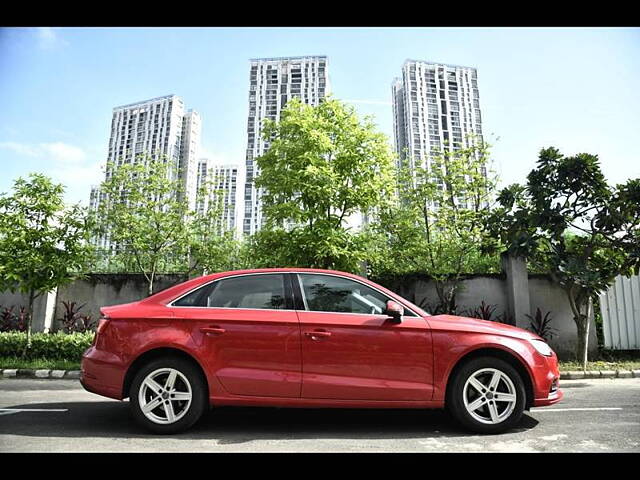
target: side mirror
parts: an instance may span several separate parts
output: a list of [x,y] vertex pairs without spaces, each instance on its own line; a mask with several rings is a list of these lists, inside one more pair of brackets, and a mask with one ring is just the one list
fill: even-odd
[[395,301],[390,300],[387,301],[385,313],[389,316],[389,320],[390,320],[394,323],[401,323],[402,316],[404,315],[404,307]]

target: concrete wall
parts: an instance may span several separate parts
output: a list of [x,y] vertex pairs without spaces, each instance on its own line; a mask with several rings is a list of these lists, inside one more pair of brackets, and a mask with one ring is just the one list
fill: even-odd
[[[99,311],[100,307],[136,301],[147,297],[147,282],[142,274],[90,274],[87,278],[77,280],[67,286],[58,288],[57,295],[51,295],[37,299],[34,309],[34,316],[33,327],[34,331],[54,331],[60,328],[60,323],[57,319],[63,316],[64,310],[63,301],[72,301],[78,304],[87,303],[79,312],[91,316],[95,320],[99,318]],[[164,289],[187,280],[186,276],[180,275],[159,275],[154,282],[154,292],[158,292]],[[28,296],[3,291],[0,295],[0,307],[15,305],[17,310],[20,305],[28,306]],[[49,315],[45,315],[45,311],[49,312]]]

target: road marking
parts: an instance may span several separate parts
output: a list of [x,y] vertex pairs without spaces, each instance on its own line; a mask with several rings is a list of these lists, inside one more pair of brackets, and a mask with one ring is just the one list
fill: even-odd
[[20,409],[4,408],[0,408],[0,415],[6,415],[23,412],[65,412],[69,410],[67,409]]
[[554,408],[550,409],[545,407],[535,407],[530,410],[538,412],[546,412],[569,411],[607,411],[624,410],[620,407],[595,407],[573,408]]

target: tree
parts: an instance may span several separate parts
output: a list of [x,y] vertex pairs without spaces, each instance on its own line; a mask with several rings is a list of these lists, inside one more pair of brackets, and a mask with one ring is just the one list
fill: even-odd
[[154,158],[143,154],[132,163],[125,163],[116,167],[113,163],[106,166],[109,174],[100,187],[102,198],[95,213],[96,223],[95,236],[107,239],[114,249],[106,255],[112,255],[126,268],[136,270],[143,274],[148,283],[148,294],[152,295],[156,273],[175,269],[186,270],[189,247],[191,239],[191,217],[181,180],[173,174],[176,170],[175,163],[165,158]]
[[373,226],[383,240],[379,261],[373,266],[376,276],[403,273],[427,273],[434,279],[438,296],[438,305],[434,307],[437,313],[456,313],[455,295],[460,287],[463,274],[496,271],[499,267],[499,260],[481,253],[480,244],[486,241],[482,226],[482,219],[490,205],[498,178],[489,168],[489,146],[473,137],[468,137],[467,146],[453,150],[445,149],[433,153],[427,164],[421,164],[415,159],[411,160],[412,167],[407,166],[406,156],[397,176],[397,195],[394,202],[381,209],[378,222]]
[[66,207],[63,200],[64,188],[61,184],[54,184],[45,174],[30,174],[27,180],[20,178],[15,181],[12,195],[0,193],[0,290],[18,291],[28,296],[27,349],[31,347],[31,336],[34,301],[39,297],[55,288],[69,283],[82,274],[91,259],[92,249],[89,243],[89,228],[88,219],[83,208],[78,205]]
[[573,313],[578,335],[576,355],[586,369],[588,345],[589,323],[593,300],[599,292],[608,288],[618,274],[629,275],[640,268],[640,179],[634,179],[613,187],[609,186],[602,173],[597,155],[583,153],[566,157],[555,148],[541,149],[536,168],[529,173],[526,186],[515,184],[503,189],[498,198],[500,206],[485,220],[488,232],[501,238],[510,254],[525,257],[550,275],[565,291]]
[[366,234],[352,232],[346,221],[353,214],[366,214],[383,203],[392,186],[392,154],[385,136],[375,130],[375,126],[370,118],[360,121],[353,108],[333,99],[328,99],[316,107],[301,103],[299,99],[291,99],[283,111],[279,122],[265,121],[264,138],[271,143],[268,151],[256,160],[260,172],[256,180],[256,186],[262,189],[264,228],[253,239],[254,248],[268,264],[328,268],[357,271],[368,255]]

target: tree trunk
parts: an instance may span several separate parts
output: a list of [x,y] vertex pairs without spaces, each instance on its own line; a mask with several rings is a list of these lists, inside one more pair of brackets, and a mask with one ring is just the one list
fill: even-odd
[[589,306],[587,309],[587,314],[578,316],[573,318],[576,323],[578,335],[576,349],[576,360],[582,363],[583,368],[586,372],[586,368],[588,359],[588,347],[589,327],[590,305],[591,301],[589,301]]
[[26,358],[27,354],[31,347],[32,339],[32,323],[33,315],[34,301],[36,296],[34,291],[32,289],[29,293],[29,310],[27,316],[27,327],[26,325],[27,341],[25,347],[23,351],[23,357]]

